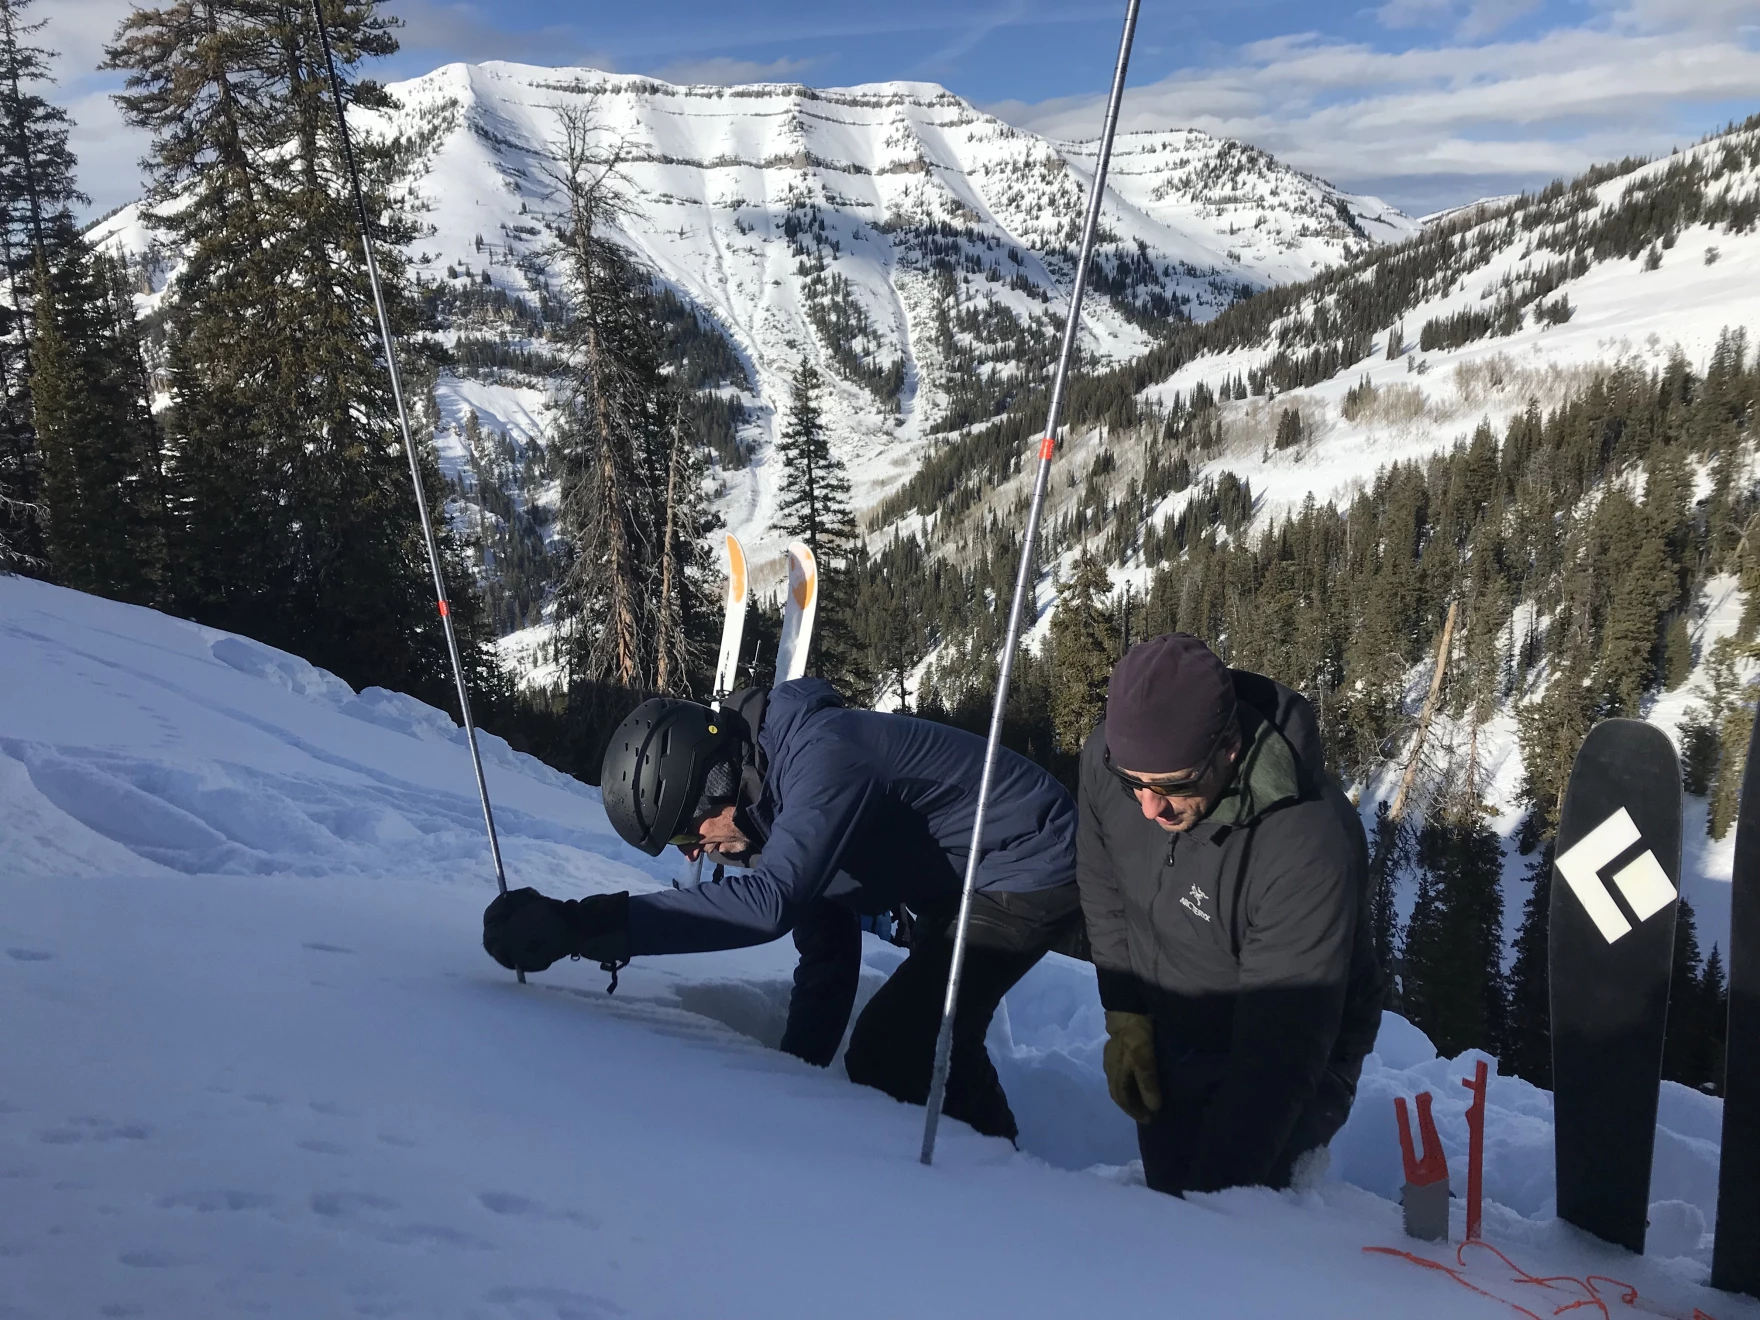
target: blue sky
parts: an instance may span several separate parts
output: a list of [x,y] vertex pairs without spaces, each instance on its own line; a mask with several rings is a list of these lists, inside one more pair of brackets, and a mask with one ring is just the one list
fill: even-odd
[[[1416,214],[1532,185],[1610,157],[1659,153],[1760,109],[1760,0],[1391,0],[1365,5],[1279,0],[1144,0],[1125,121],[1139,127],[1193,126],[1247,140],[1346,187],[1378,194]],[[1069,137],[1095,133],[1124,8],[1114,0],[1009,0],[971,5],[938,0],[900,0],[854,5],[807,0],[593,4],[540,0],[495,3],[389,0],[408,25],[384,77],[413,76],[452,60],[508,59],[548,65],[578,64],[687,81],[798,81],[820,86],[903,79],[936,82],[1022,126]],[[83,183],[98,214],[134,195],[141,142],[122,127],[107,97],[118,79],[90,72],[130,0],[47,0],[45,40],[63,50],[61,100],[77,117]]]

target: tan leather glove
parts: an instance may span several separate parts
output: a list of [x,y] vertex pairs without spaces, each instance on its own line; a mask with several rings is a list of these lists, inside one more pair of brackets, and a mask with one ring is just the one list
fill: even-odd
[[1103,1051],[1103,1065],[1111,1097],[1118,1106],[1139,1124],[1151,1123],[1160,1108],[1162,1101],[1154,1049],[1153,1021],[1147,1015],[1118,1011],[1106,1011],[1105,1022],[1109,1037]]

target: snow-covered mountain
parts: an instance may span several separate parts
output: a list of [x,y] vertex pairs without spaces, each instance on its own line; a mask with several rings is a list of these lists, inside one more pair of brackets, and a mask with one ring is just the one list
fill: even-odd
[[[466,362],[506,362],[544,346],[518,312],[537,303],[555,198],[544,173],[559,135],[558,106],[591,107],[601,146],[621,145],[632,208],[619,227],[627,244],[732,351],[733,367],[714,388],[728,399],[748,465],[720,467],[720,509],[760,562],[781,548],[773,523],[776,479],[765,458],[790,377],[805,358],[828,379],[827,426],[850,467],[860,508],[908,478],[934,435],[999,413],[1020,383],[1043,380],[1064,318],[1084,195],[1093,175],[1095,143],[1056,143],[1012,127],[934,84],[890,83],[847,88],[673,85],[644,77],[493,62],[451,65],[391,88],[403,108],[387,119],[361,114],[363,129],[406,134],[417,166],[411,183],[430,229],[408,252],[421,281],[454,291],[444,337]],[[1121,136],[1112,164],[1097,287],[1086,308],[1082,349],[1095,364],[1139,358],[1173,318],[1209,319],[1246,293],[1295,280],[1417,230],[1417,222],[1373,198],[1348,195],[1249,146],[1185,129]],[[542,442],[549,419],[544,378],[488,364],[442,376],[442,456],[456,472],[466,465],[459,437],[469,411],[519,444]],[[104,223],[94,237],[137,252],[152,242],[132,206]]]

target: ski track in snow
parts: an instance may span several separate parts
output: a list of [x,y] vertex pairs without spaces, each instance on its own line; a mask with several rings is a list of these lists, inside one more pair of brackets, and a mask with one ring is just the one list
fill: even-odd
[[[1185,1306],[1225,1316],[1497,1316],[1512,1312],[1434,1272],[1361,1249],[1381,1245],[1443,1257],[1399,1234],[1393,1097],[1429,1088],[1458,1189],[1464,1190],[1467,1057],[1440,1061],[1418,1031],[1390,1014],[1325,1180],[1299,1194],[1247,1189],[1181,1202],[1141,1188],[1131,1126],[1109,1103],[1098,1064],[1104,1027],[1088,967],[1050,957],[1010,995],[990,1040],[1021,1123],[1023,1152],[947,1123],[933,1170],[916,1163],[922,1113],[777,1052],[794,959],[791,945],[639,962],[612,997],[590,963],[563,963],[520,987],[480,952],[480,911],[492,884],[465,748],[447,716],[404,696],[348,686],[283,652],[154,613],[23,580],[0,582],[0,847],[10,878],[0,920],[0,1317],[412,1316],[504,1320],[708,1316],[1063,1315]],[[1665,1085],[1647,1259],[1601,1247],[1551,1220],[1550,1096],[1516,1079],[1494,1079],[1489,1098],[1486,1229],[1492,1241],[1536,1274],[1609,1274],[1636,1284],[1650,1313],[1760,1318],[1760,1307],[1705,1290],[1721,1104]],[[511,881],[565,894],[657,886],[673,868],[625,849],[606,825],[594,791],[484,739]],[[1535,1297],[1486,1257],[1467,1272],[1496,1296]],[[902,954],[870,938],[861,994],[870,995]]]

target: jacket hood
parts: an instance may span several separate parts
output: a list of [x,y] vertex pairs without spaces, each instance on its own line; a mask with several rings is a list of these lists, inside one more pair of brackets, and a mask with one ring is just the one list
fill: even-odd
[[1230,669],[1238,700],[1262,716],[1288,742],[1298,764],[1304,796],[1316,792],[1327,776],[1323,747],[1314,708],[1307,698],[1273,679],[1238,669]]
[[1250,823],[1278,806],[1314,796],[1325,777],[1320,739],[1311,704],[1304,697],[1265,677],[1237,670],[1230,672],[1234,681],[1244,745],[1236,776],[1204,819],[1211,826],[1238,826]]
[[757,737],[758,742],[768,760],[773,763],[804,720],[822,710],[842,707],[846,704],[829,682],[818,678],[804,678],[778,684],[770,690]]

